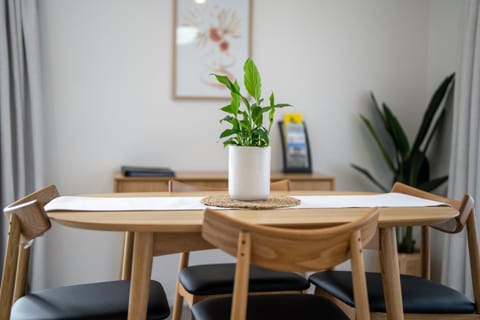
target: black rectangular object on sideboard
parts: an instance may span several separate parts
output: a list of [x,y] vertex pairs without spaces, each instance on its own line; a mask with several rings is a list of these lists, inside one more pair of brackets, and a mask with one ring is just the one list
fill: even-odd
[[124,176],[137,177],[175,177],[175,172],[169,168],[163,167],[151,167],[135,166],[131,166],[125,165],[121,167],[121,171]]

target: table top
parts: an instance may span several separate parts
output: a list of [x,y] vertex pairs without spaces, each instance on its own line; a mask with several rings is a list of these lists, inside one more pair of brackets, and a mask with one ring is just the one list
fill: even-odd
[[[158,232],[200,232],[203,220],[203,210],[173,211],[56,211],[48,212],[49,218],[61,224],[76,228],[110,231]],[[287,209],[256,210],[238,209],[221,211],[229,215],[252,223],[265,225],[289,227],[321,227],[349,222],[357,218],[370,209],[366,208],[347,208]],[[385,227],[415,225],[424,225],[443,222],[459,215],[456,209],[445,206],[437,206],[439,207],[379,208],[379,227]],[[112,197],[125,197],[194,196],[213,194],[216,192],[172,193],[165,192],[155,193],[116,193],[87,195],[91,196]],[[284,191],[280,194],[307,195],[366,194],[355,192],[322,192],[318,191],[306,192],[293,191],[289,193]]]

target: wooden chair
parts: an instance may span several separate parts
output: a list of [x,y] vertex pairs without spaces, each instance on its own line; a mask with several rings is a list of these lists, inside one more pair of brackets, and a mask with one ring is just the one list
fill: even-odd
[[194,305],[192,310],[195,320],[207,320],[228,319],[241,320],[274,319],[278,320],[287,319],[348,319],[347,315],[333,303],[322,297],[309,294],[289,294],[249,295],[249,265],[254,264],[267,268],[291,272],[295,271],[304,272],[328,269],[351,258],[353,274],[353,285],[356,303],[360,307],[356,319],[370,319],[368,309],[368,301],[366,290],[364,264],[362,251],[363,245],[369,241],[376,231],[378,215],[377,209],[369,209],[356,221],[332,227],[317,229],[301,229],[279,228],[250,224],[206,208],[202,230],[204,239],[237,259],[233,298],[227,297],[205,300]]
[[[212,264],[188,266],[189,255],[188,251],[180,254],[179,267],[179,274],[176,291],[175,300],[172,312],[172,319],[177,320],[181,319],[181,314],[184,299],[190,308],[197,302],[220,295],[231,295],[233,288],[235,268],[235,263]],[[302,276],[295,273],[274,271],[252,266],[250,273],[250,292],[265,293],[290,291],[298,293],[309,287],[308,281]],[[187,184],[176,180],[169,180],[169,192],[218,191],[225,191],[225,189],[215,188],[204,186]],[[271,190],[280,191],[289,191],[289,180],[281,180],[276,182],[271,183]]]
[[[25,294],[30,252],[34,239],[42,235],[52,227],[50,221],[44,210],[44,205],[59,195],[55,186],[51,185],[15,202],[4,209],[4,213],[9,217],[10,224],[0,292],[0,320],[43,319],[56,319],[60,320],[71,319],[127,319],[130,286],[129,281],[111,281],[51,288]],[[170,312],[167,300],[162,285],[155,281],[151,281],[150,286],[148,314],[148,319],[166,319]]]
[[[407,275],[400,275],[403,304],[405,319],[480,319],[480,264],[474,208],[474,202],[471,196],[465,195],[462,200],[453,200],[416,189],[401,183],[396,183],[391,191],[410,195],[441,202],[447,203],[459,211],[459,215],[455,218],[444,223],[422,227],[422,277]],[[430,246],[429,233],[431,228],[450,234],[454,234],[462,231],[466,226],[474,293],[474,301],[449,287],[430,281]],[[344,271],[328,271],[316,273],[310,276],[309,281],[316,286],[316,294],[326,296],[352,315],[356,306],[354,302],[352,288],[348,283],[351,278],[351,273]],[[382,281],[380,273],[366,273],[371,315],[373,319],[386,319]]]

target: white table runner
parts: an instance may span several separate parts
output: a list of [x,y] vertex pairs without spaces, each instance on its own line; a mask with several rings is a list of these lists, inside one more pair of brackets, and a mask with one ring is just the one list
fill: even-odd
[[[62,196],[54,199],[45,206],[45,211],[150,211],[173,210],[201,210],[207,208],[199,201],[204,197],[94,197],[72,196]],[[364,195],[299,196],[291,195],[301,201],[299,205],[285,209],[300,208],[357,208],[380,207],[415,207],[438,206],[446,206],[449,204],[429,200],[399,193],[384,193],[386,194]]]

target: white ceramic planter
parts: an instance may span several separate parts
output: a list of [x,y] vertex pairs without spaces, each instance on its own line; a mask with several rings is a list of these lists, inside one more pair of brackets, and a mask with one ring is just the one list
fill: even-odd
[[228,148],[229,155],[228,176],[228,191],[231,198],[238,200],[267,200],[270,190],[271,147],[252,147],[230,146]]

